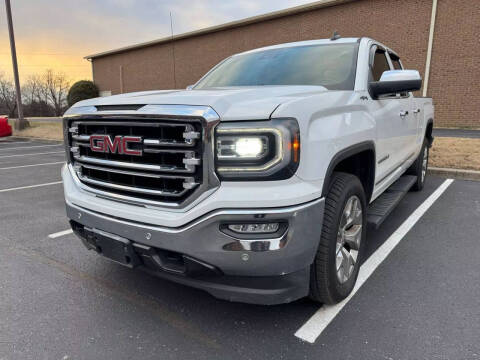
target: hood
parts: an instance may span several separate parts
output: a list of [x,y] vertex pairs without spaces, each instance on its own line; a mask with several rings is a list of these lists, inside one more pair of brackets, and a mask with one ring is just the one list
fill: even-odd
[[268,119],[272,113],[280,104],[302,97],[314,95],[328,90],[321,86],[257,86],[255,87],[239,87],[217,88],[205,90],[167,90],[130,93],[86,100],[76,103],[74,107],[84,106],[140,104],[149,105],[200,105],[212,107],[219,115],[222,120],[251,120]]

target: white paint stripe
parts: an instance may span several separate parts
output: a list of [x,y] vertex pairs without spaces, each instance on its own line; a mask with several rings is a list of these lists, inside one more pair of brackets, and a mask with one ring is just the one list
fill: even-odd
[[53,154],[57,154],[64,153],[64,151],[59,151],[61,152],[53,152],[35,153],[22,154],[8,155],[0,156],[0,158],[18,157],[23,156],[31,156],[38,155]]
[[408,217],[382,245],[379,249],[368,258],[363,264],[360,269],[356,284],[352,292],[349,296],[339,303],[334,305],[324,305],[301,327],[296,331],[295,336],[305,341],[312,343],[318,338],[329,324],[350,300],[375,270],[379,266],[410,230],[432,205],[450,185],[455,180],[451,179],[447,179]]
[[47,145],[30,146],[12,147],[4,147],[0,148],[0,151],[6,151],[20,149],[29,149],[38,148],[42,147],[63,146],[63,144],[49,144]]
[[53,185],[60,184],[63,182],[61,181],[56,181],[58,182],[42,183],[44,184],[31,185],[27,186],[19,187],[4,189],[0,189],[0,193],[5,192],[20,190],[24,189],[28,189],[32,188],[48,186]]
[[67,229],[69,230],[66,230],[51,234],[48,235],[48,237],[53,239],[56,238],[66,235],[72,234],[73,232],[73,230],[71,229]]
[[31,141],[20,141],[0,140],[0,144],[11,144],[28,143],[34,143]]
[[0,168],[0,170],[7,170],[14,169],[31,167],[44,166],[58,164],[62,164],[66,162],[62,161],[59,161],[61,162],[42,163],[38,164],[34,164],[17,166]]

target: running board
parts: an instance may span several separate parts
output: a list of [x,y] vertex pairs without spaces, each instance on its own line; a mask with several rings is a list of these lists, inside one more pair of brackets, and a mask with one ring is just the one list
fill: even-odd
[[367,209],[367,218],[368,228],[377,229],[398,204],[414,184],[418,177],[411,175],[405,175],[400,178],[388,188],[385,191],[385,192],[369,205]]

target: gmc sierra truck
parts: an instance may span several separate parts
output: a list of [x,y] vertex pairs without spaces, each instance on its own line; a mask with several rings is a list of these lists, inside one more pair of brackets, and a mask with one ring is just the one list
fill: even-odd
[[422,81],[418,71],[404,69],[398,53],[370,38],[334,38],[270,46],[237,54],[224,60],[186,90],[147,91],[81,101],[69,109],[63,118],[67,163],[62,170],[67,215],[74,232],[86,246],[107,258],[131,268],[138,267],[163,278],[204,290],[221,299],[260,304],[287,303],[306,296],[323,303],[336,303],[348,296],[355,284],[367,240],[367,227],[376,229],[410,189],[421,190],[425,182],[430,148],[432,144],[433,104],[431,99],[413,97],[412,92],[420,89]]

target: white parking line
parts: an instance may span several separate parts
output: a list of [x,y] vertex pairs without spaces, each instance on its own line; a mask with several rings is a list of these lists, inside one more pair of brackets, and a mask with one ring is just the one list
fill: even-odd
[[34,143],[31,141],[15,141],[7,140],[9,141],[5,140],[0,140],[0,144],[11,144],[28,143]]
[[0,193],[6,192],[32,188],[48,186],[53,185],[60,184],[63,182],[61,181],[56,181],[58,182],[54,182],[39,184],[26,186],[11,188],[6,189],[2,189],[1,188]]
[[375,270],[385,259],[390,253],[400,242],[409,231],[433,204],[451,184],[455,180],[451,179],[447,179],[410,215],[380,247],[380,248],[367,259],[360,268],[356,284],[351,294],[345,299],[339,303],[334,305],[324,305],[301,327],[296,331],[295,336],[305,341],[312,343],[317,339],[329,324],[350,300]]
[[61,162],[52,162],[48,163],[34,164],[17,166],[0,168],[0,170],[7,170],[14,169],[31,167],[42,166],[52,165],[57,164],[61,164],[66,163],[63,161],[59,161]]
[[57,154],[64,153],[64,151],[59,151],[61,152],[52,152],[36,153],[22,154],[8,155],[0,156],[0,158],[18,157],[23,156],[31,156],[38,155],[53,154]]
[[73,230],[71,229],[67,229],[69,230],[66,230],[51,234],[48,235],[48,237],[53,239],[56,238],[66,235],[72,234],[73,232]]
[[11,148],[6,147],[0,148],[0,151],[4,151],[20,149],[25,149],[38,148],[42,147],[63,146],[63,144],[50,144],[48,145],[28,146],[14,147],[9,147]]

